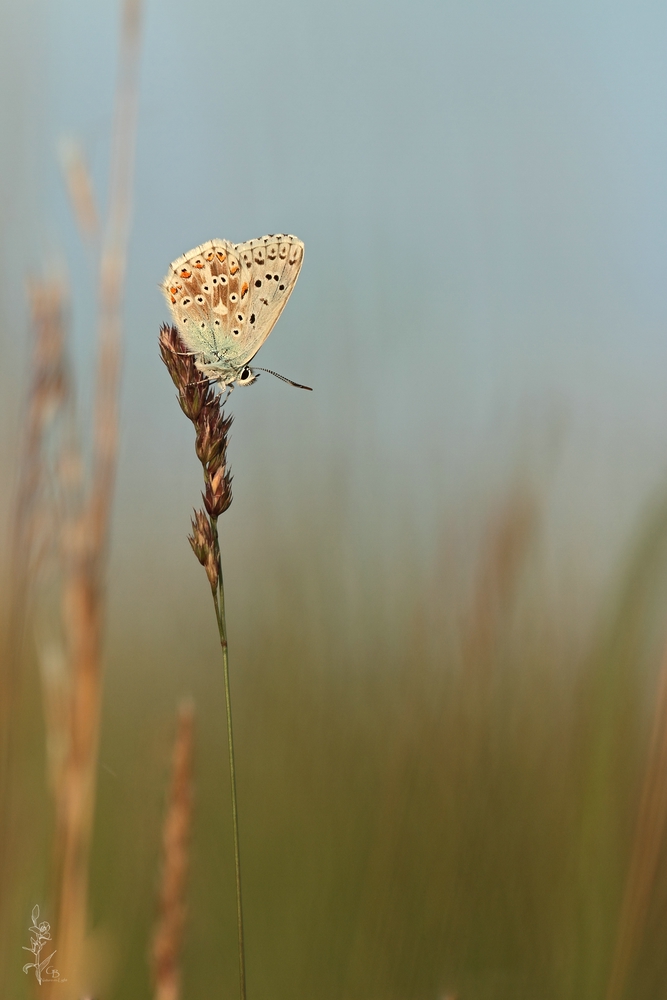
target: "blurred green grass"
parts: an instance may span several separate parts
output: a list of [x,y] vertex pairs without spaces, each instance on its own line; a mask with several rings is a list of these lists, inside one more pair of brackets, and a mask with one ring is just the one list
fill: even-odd
[[[264,564],[230,598],[231,662],[237,750],[249,996],[254,1000],[289,998],[440,998],[451,992],[462,1000],[568,1000],[605,997],[632,837],[664,627],[667,590],[667,502],[661,499],[647,515],[596,619],[581,622],[553,603],[541,563],[539,502],[517,490],[479,527],[474,546],[421,568],[406,539],[381,564],[356,564],[345,538],[344,510],[304,509],[302,544],[271,521],[263,525]],[[184,582],[178,643],[167,622],[139,635],[134,618],[111,620],[91,887],[91,912],[99,950],[99,997],[150,997],[147,955],[155,914],[160,836],[177,699],[192,691],[197,708],[195,819],[182,996],[236,995],[234,882],[222,680],[208,589],[203,573],[197,586]],[[32,997],[35,987],[21,972],[30,910],[36,901],[48,906],[51,817],[45,779],[39,684],[36,666],[26,662],[21,702],[13,714],[13,797],[4,815],[12,824],[14,857],[3,893],[6,926],[2,997]],[[664,994],[667,978],[664,938],[667,873],[663,858],[655,883],[642,946],[629,979],[627,996],[648,1000]],[[458,528],[443,523],[443,554]]]

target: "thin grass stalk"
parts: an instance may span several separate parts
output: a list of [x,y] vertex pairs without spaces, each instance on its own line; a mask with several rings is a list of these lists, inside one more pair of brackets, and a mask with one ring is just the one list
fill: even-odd
[[202,496],[205,510],[194,511],[189,541],[197,559],[205,569],[211,590],[220,640],[223,662],[234,846],[239,964],[239,984],[241,1000],[246,1000],[246,978],[236,777],[224,589],[220,548],[217,524],[219,516],[228,509],[232,501],[232,476],[227,461],[228,440],[232,417],[225,414],[222,400],[213,388],[208,378],[197,368],[194,357],[181,340],[177,328],[163,324],[160,333],[159,344],[162,358],[178,391],[179,403],[183,412],[196,428],[195,450],[203,469],[205,490]]
[[117,459],[118,435],[118,406],[121,357],[123,295],[131,210],[131,194],[138,97],[141,0],[125,0],[123,10],[107,229],[100,262],[99,303],[99,350],[93,433],[93,467],[88,503],[70,545],[68,582],[63,595],[64,618],[68,634],[72,668],[71,732],[62,793],[65,805],[59,877],[58,934],[60,959],[74,997],[82,986],[84,951],[87,922],[88,868],[94,811],[102,688],[102,639],[109,526]]
[[[23,659],[28,606],[35,596],[35,579],[56,561],[63,524],[63,508],[67,495],[61,478],[57,482],[57,470],[72,444],[66,437],[72,412],[72,386],[66,351],[67,288],[61,280],[32,280],[28,287],[32,318],[33,348],[31,363],[31,382],[28,392],[19,470],[12,517],[9,575],[11,586],[3,648],[0,658],[0,825],[0,878],[6,902],[20,879],[21,842],[15,820],[14,790],[10,766],[16,729],[13,721],[21,700]],[[0,968],[7,969],[10,960],[3,952],[12,937],[7,923],[11,906],[0,907]],[[53,731],[48,731],[49,746],[54,746]],[[50,766],[54,755],[48,754]]]
[[229,673],[228,646],[225,610],[224,585],[216,517],[210,517],[210,521],[214,545],[214,552],[218,570],[218,582],[217,589],[212,591],[222,653],[224,680],[229,763],[234,847],[238,938],[240,999],[246,1000],[246,981],[244,935],[239,834],[235,760],[234,749],[230,680]]
[[167,810],[163,827],[163,866],[160,890],[159,918],[154,937],[151,957],[154,983],[154,1000],[178,1000],[181,995],[180,963],[186,914],[185,893],[189,862],[189,845],[192,821],[194,717],[194,705],[190,700],[180,705],[173,752],[172,775]]
[[65,315],[66,289],[60,281],[46,282],[31,282],[29,290],[34,338],[32,365],[32,382],[29,390],[18,482],[16,490],[12,523],[9,574],[12,585],[6,635],[6,642],[0,675],[0,794],[4,793],[9,753],[10,717],[15,708],[19,664],[22,651],[27,599],[32,572],[39,559],[38,522],[44,513],[41,503],[48,474],[46,467],[46,440],[50,429],[56,420],[71,389],[65,356]]
[[70,204],[82,241],[87,245],[97,244],[100,232],[100,221],[91,178],[83,151],[77,142],[68,141],[61,145],[61,164]]
[[142,0],[125,0],[123,7],[118,90],[111,166],[108,229],[101,256],[99,298],[100,304],[99,345],[96,404],[94,424],[94,461],[90,516],[90,525],[94,543],[101,553],[106,548],[116,466],[118,434],[118,407],[122,336],[122,311],[132,204],[132,185],[138,109]]
[[466,668],[484,680],[489,680],[504,614],[515,595],[517,584],[533,539],[538,519],[537,498],[523,486],[518,485],[508,499],[493,515],[488,527],[480,568],[475,584],[474,596],[468,625],[463,642],[463,657]]

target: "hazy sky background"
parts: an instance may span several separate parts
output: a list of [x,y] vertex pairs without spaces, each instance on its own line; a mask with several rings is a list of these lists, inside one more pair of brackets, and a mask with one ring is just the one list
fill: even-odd
[[[409,522],[428,539],[447,503],[458,503],[526,467],[549,479],[553,504],[595,551],[629,531],[650,491],[663,482],[667,458],[667,129],[667,9],[658,2],[373,2],[232,4],[202,0],[195,5],[149,0],[146,9],[133,231],[129,268],[117,551],[130,557],[130,538],[166,545],[161,514],[182,528],[199,486],[190,427],[179,412],[155,345],[159,325],[168,315],[157,287],[171,259],[214,236],[240,241],[275,231],[295,232],[306,244],[305,263],[288,307],[261,353],[261,363],[316,388],[301,394],[264,374],[254,389],[234,393],[233,460],[237,501],[227,523],[240,555],[251,542],[258,509],[327,505],[333,478],[360,534]],[[23,388],[11,369],[25,371],[27,344],[23,284],[27,272],[66,267],[74,289],[74,341],[84,409],[89,399],[94,314],[90,266],[73,226],[57,163],[62,137],[78,137],[87,152],[100,202],[104,201],[117,53],[118,4],[104,0],[31,0],[3,8],[2,213],[3,461],[10,456]]]

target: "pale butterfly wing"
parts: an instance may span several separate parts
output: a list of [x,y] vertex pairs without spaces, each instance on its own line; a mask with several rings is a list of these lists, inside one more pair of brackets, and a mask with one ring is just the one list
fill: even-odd
[[248,363],[260,348],[275,325],[294,287],[302,265],[304,249],[303,243],[295,237],[278,234],[236,245],[235,249],[239,256],[249,287],[249,300],[244,315],[245,327],[238,338],[240,364]]
[[162,287],[181,338],[197,358],[198,364],[210,367],[220,381],[233,380],[252,359],[271,332],[295,285],[303,261],[304,244],[294,236],[277,234],[235,245],[223,240],[211,240],[172,262]]
[[211,240],[172,262],[162,287],[176,326],[183,341],[194,354],[213,355],[219,350],[218,337],[222,341],[223,333],[228,327],[228,307],[230,290],[238,296],[236,276],[230,276],[228,258],[233,245],[223,240]]

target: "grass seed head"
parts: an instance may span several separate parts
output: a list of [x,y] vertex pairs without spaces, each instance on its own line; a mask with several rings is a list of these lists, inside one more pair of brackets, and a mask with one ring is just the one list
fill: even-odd
[[198,560],[205,569],[212,591],[217,588],[219,578],[217,562],[211,526],[206,514],[202,511],[195,511],[192,520],[192,534],[187,536],[194,553]]

